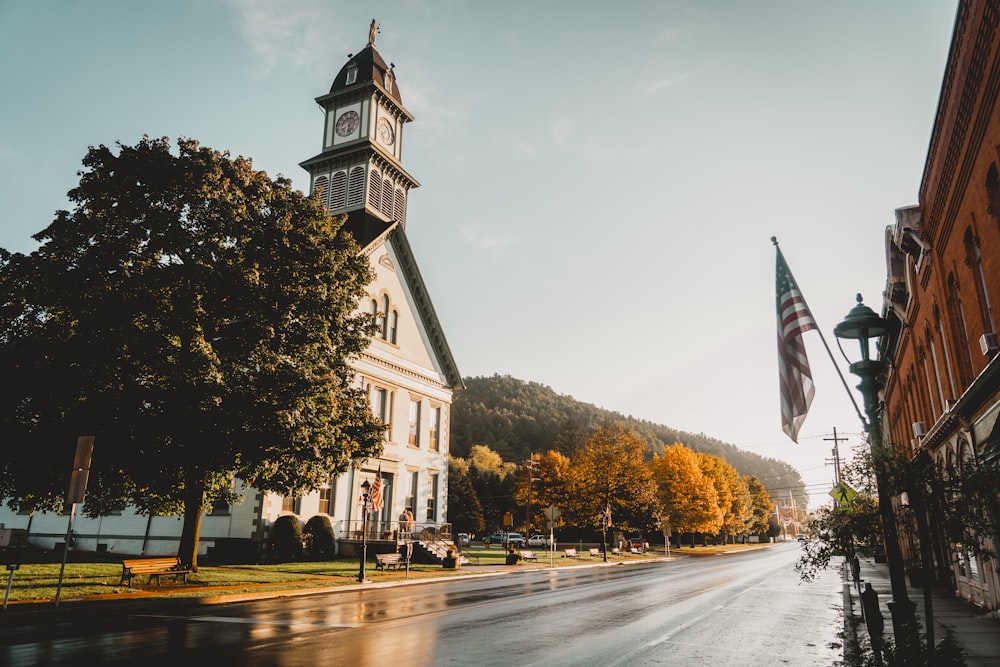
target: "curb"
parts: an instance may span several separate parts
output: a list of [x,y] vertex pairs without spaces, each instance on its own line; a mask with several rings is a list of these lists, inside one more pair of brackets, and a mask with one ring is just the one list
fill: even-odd
[[[277,588],[254,592],[181,597],[169,597],[153,594],[127,599],[99,599],[83,597],[63,599],[59,607],[55,607],[52,600],[17,603],[0,612],[0,623],[7,627],[43,622],[59,622],[84,616],[105,618],[111,616],[146,613],[166,607],[173,611],[190,610],[202,607],[269,599],[324,595],[342,592],[436,583],[457,579],[455,575],[380,582],[359,583],[296,589]],[[501,569],[457,575],[462,578],[481,578],[558,569],[545,563],[527,566],[505,566]],[[670,561],[677,557],[660,557],[629,562],[624,561],[584,563],[572,567],[596,568]]]

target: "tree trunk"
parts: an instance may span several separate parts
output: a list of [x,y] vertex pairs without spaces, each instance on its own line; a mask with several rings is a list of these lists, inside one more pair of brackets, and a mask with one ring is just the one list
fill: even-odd
[[184,502],[184,520],[177,555],[183,564],[189,565],[193,572],[197,572],[197,561],[201,522],[204,511],[204,498],[205,486],[204,477],[199,473],[191,473],[186,482],[186,487]]

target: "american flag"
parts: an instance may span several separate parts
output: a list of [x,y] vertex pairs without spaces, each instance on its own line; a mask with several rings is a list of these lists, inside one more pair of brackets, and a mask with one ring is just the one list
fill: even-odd
[[377,513],[381,510],[383,505],[382,488],[382,481],[380,471],[379,471],[372,485],[370,499],[372,511]]
[[797,442],[799,430],[805,418],[814,395],[814,386],[802,334],[817,327],[813,317],[786,263],[782,253],[775,242],[777,253],[776,265],[778,358],[782,428],[793,442]]

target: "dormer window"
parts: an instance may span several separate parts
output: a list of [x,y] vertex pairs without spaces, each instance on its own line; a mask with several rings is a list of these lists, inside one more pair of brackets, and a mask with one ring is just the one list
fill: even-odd
[[347,77],[346,84],[349,85],[355,83],[357,80],[358,68],[355,66],[350,66],[347,72]]

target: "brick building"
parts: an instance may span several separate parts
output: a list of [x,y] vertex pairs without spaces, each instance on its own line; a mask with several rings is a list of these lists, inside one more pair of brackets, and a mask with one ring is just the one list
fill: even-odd
[[[959,4],[953,36],[919,193],[919,206],[897,209],[895,224],[886,229],[887,273],[884,314],[900,324],[898,334],[883,347],[883,356],[891,361],[884,382],[886,440],[913,462],[931,461],[942,471],[970,465],[1000,466],[1000,371],[995,304],[1000,303],[1000,2],[993,0],[962,0]],[[974,539],[984,550],[996,553],[996,536],[945,531],[940,517],[946,499],[929,492],[926,496],[929,530],[925,537],[934,549],[933,573],[940,584],[953,587],[958,596],[991,609],[1000,608],[1000,583],[996,558],[978,558],[966,547]],[[901,526],[904,553],[913,563],[919,556],[917,533]]]

